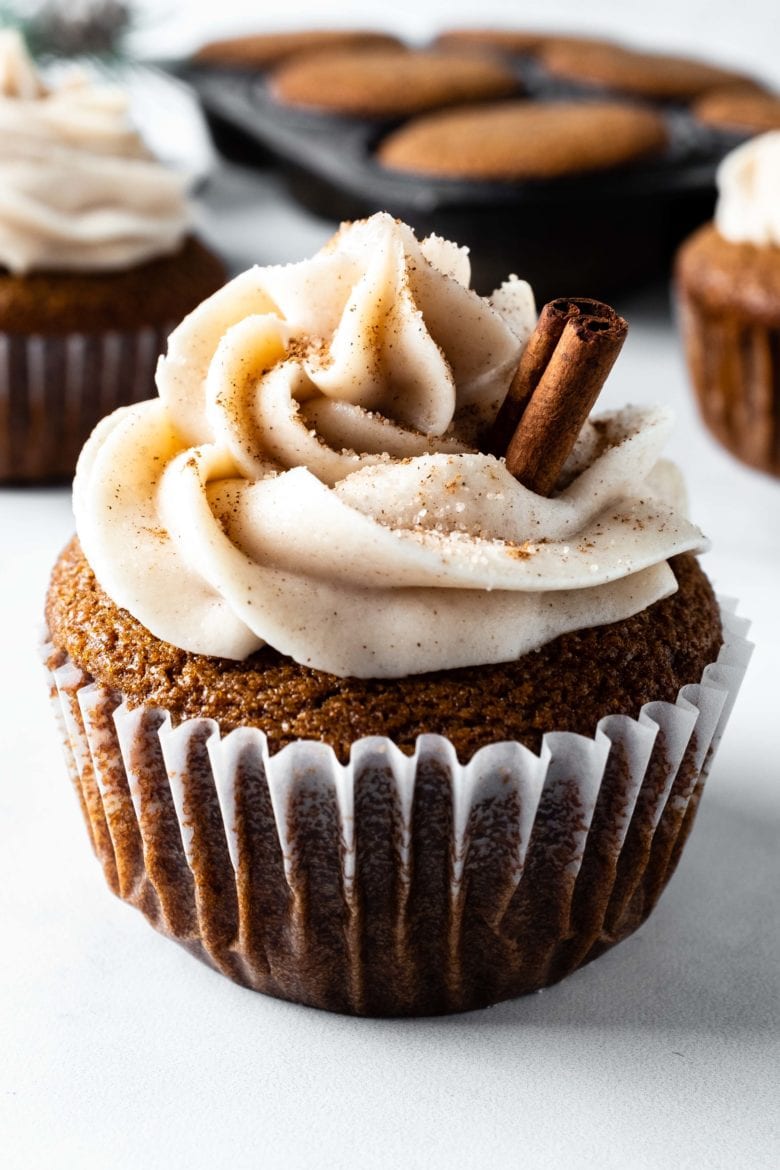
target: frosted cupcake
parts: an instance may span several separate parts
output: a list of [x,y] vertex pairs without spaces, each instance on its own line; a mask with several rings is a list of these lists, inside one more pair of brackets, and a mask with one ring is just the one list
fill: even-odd
[[682,336],[690,374],[703,420],[717,439],[736,457],[756,468],[780,477],[780,260],[780,130],[751,140],[728,155],[718,173],[719,196],[714,221],[698,230],[681,248],[676,261],[676,284]]
[[126,96],[116,88],[95,85],[79,74],[50,89],[38,74],[17,32],[0,32],[0,481],[51,479],[72,474],[80,447],[98,420],[119,405],[149,397],[154,391],[154,367],[173,324],[222,283],[225,274],[218,259],[191,235],[193,213],[185,194],[184,181],[152,158],[129,121]]
[[537,319],[529,286],[513,278],[486,300],[470,290],[467,251],[380,215],[346,227],[315,257],[298,265],[249,270],[204,303],[174,331],[158,373],[159,399],[116,412],[98,426],[80,458],[74,492],[78,534],[55,566],[47,603],[52,696],[91,836],[110,886],[160,928],[237,982],[283,998],[356,1014],[425,1014],[480,1006],[555,982],[636,928],[651,910],[679,856],[746,657],[737,629],[721,614],[695,556],[706,540],[686,517],[680,475],[659,457],[672,420],[665,411],[628,409],[586,421],[585,415],[621,344],[626,325],[611,310],[587,301],[552,303]]

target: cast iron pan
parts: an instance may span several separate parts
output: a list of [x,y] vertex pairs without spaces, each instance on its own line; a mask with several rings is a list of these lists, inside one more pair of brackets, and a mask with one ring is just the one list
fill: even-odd
[[[711,217],[714,208],[716,166],[735,140],[696,123],[683,107],[660,107],[669,129],[669,145],[664,155],[620,169],[547,181],[506,182],[441,179],[397,173],[379,166],[374,153],[378,141],[399,123],[341,117],[283,106],[272,99],[263,74],[217,69],[194,63],[177,67],[177,73],[195,87],[222,141],[229,127],[231,155],[247,161],[273,163],[286,175],[292,195],[314,213],[340,222],[385,210],[411,224],[422,237],[433,232],[470,247],[474,285],[483,295],[491,292],[511,271],[531,281],[539,303],[564,292],[608,298],[668,272],[675,248],[688,233]],[[579,98],[585,102],[602,93],[553,81],[533,62],[518,61],[517,70],[530,96],[544,100]]]

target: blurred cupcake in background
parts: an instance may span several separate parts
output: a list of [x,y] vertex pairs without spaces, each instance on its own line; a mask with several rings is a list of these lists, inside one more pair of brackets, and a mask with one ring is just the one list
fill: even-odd
[[690,375],[704,422],[715,436],[735,457],[756,468],[780,477],[780,223],[780,131],[774,131],[748,141],[726,157],[718,173],[719,197],[714,221],[698,230],[682,247],[677,257],[676,280],[682,334]]
[[0,482],[42,481],[71,475],[82,443],[98,420],[118,406],[148,398],[154,391],[154,369],[172,325],[224,282],[222,262],[192,235],[193,210],[186,196],[186,179],[162,166],[149,152],[130,121],[127,96],[116,87],[95,83],[79,71],[50,86],[39,74],[18,31],[0,30]]

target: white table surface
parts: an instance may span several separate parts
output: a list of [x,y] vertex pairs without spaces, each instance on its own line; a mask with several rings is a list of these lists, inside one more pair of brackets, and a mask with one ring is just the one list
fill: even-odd
[[[620,305],[632,324],[627,345],[602,399],[606,405],[657,400],[675,405],[680,423],[670,452],[686,469],[694,516],[715,542],[704,563],[720,591],[741,598],[740,612],[753,618],[757,649],[680,867],[652,920],[621,946],[554,989],[469,1016],[405,1022],[353,1020],[280,1003],[234,986],[152,931],[137,912],[110,896],[90,850],[55,738],[34,649],[48,569],[73,528],[68,490],[0,490],[2,632],[0,828],[0,1164],[9,1170],[160,1168],[448,1167],[751,1168],[780,1166],[778,1004],[780,1000],[779,860],[780,788],[780,485],[743,468],[710,442],[694,415],[663,289]],[[209,191],[206,224],[236,266],[305,256],[329,234],[330,226],[283,207],[275,183],[228,170]]]

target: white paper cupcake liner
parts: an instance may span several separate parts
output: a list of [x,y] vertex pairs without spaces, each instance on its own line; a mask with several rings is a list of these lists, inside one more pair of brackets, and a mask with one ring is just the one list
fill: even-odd
[[271,756],[264,732],[244,726],[222,737],[215,720],[189,720],[175,727],[168,711],[129,704],[94,682],[49,643],[43,650],[70,771],[108,884],[159,928],[231,978],[258,991],[332,1010],[371,1015],[427,1014],[475,1008],[552,984],[617,942],[644,921],[673,872],[753,648],[745,639],[747,624],[723,602],[724,646],[698,683],[681,688],[676,703],[648,703],[636,719],[617,714],[601,720],[592,739],[566,732],[547,733],[539,756],[517,743],[491,744],[462,766],[450,741],[434,734],[420,737],[411,757],[381,736],[357,741],[345,766],[325,744],[299,740]]
[[109,331],[92,334],[73,332],[58,336],[21,335],[0,331],[0,482],[32,482],[73,476],[79,452],[98,420],[118,407],[154,396],[157,357],[164,352],[173,322],[159,328],[147,327],[125,332]]

